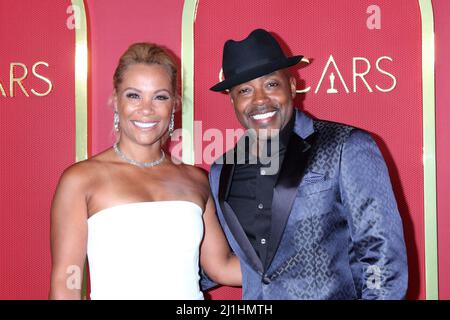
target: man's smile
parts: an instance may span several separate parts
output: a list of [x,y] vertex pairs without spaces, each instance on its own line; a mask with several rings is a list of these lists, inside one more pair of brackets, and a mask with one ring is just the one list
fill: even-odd
[[262,113],[256,114],[251,116],[252,119],[257,120],[263,120],[268,119],[274,116],[277,112],[278,111],[273,111],[271,112]]

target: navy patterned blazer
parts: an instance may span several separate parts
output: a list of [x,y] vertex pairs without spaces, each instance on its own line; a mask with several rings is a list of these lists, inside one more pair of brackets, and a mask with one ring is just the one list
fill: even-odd
[[385,162],[376,144],[369,134],[359,129],[340,124],[312,119],[300,111],[296,111],[294,133],[290,140],[274,191],[272,203],[272,221],[266,261],[261,261],[249,241],[235,214],[225,198],[233,173],[234,165],[213,163],[210,172],[210,183],[220,221],[232,250],[240,258],[243,277],[243,299],[404,299],[407,287],[407,260],[402,225]]

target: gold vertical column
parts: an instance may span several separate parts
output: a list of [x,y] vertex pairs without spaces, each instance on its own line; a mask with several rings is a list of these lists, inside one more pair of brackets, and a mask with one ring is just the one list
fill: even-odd
[[194,131],[194,25],[197,7],[198,5],[198,0],[185,0],[183,9],[182,20],[182,35],[181,56],[182,72],[182,125],[183,132],[182,143],[182,159],[185,164],[195,164]]
[[75,30],[75,101],[76,123],[76,161],[86,160],[88,156],[87,151],[87,144],[88,140],[87,133],[87,87],[88,65],[87,27],[85,8],[83,0],[72,0],[72,5],[75,9],[74,14],[79,15],[75,20],[80,23],[76,25]]
[[[76,22],[75,29],[75,161],[77,162],[87,159],[88,155],[88,134],[87,130],[88,126],[87,114],[88,112],[87,97],[88,57],[87,32],[87,23],[85,7],[83,0],[71,0],[73,12],[75,15]],[[82,299],[86,299],[87,295],[87,263],[85,263],[83,274],[82,289],[81,295]]]
[[438,282],[438,256],[437,237],[436,176],[436,157],[435,128],[435,51],[434,28],[434,20],[432,4],[431,0],[419,0],[419,4],[421,13],[422,33],[422,70],[423,114],[423,154],[424,176],[424,214],[425,244],[425,267],[426,289],[426,299],[431,300],[437,300],[439,297]]

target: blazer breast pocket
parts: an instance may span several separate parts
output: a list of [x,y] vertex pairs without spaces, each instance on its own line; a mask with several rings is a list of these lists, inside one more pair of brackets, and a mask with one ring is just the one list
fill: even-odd
[[312,182],[302,180],[302,182],[297,190],[296,200],[294,204],[294,209],[305,216],[318,216],[330,213],[333,209],[334,205],[337,201],[336,197],[337,197],[336,179],[321,179],[320,181]]
[[307,176],[305,176],[302,180],[302,181],[298,188],[297,192],[297,196],[304,197],[304,196],[317,195],[332,189],[334,180],[330,179],[325,179],[324,175],[322,178],[321,178],[317,176],[316,175],[314,179],[312,179]]

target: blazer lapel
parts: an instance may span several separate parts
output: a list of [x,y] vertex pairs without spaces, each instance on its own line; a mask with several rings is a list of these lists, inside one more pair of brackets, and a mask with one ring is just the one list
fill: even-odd
[[246,255],[255,270],[262,272],[263,270],[263,266],[253,247],[247,237],[236,215],[231,207],[226,200],[230,189],[235,166],[234,164],[223,164],[220,177],[219,186],[219,203],[224,217],[230,231],[242,250]]
[[281,166],[279,176],[274,189],[272,204],[272,214],[271,233],[269,241],[266,261],[265,266],[266,270],[270,266],[280,242],[294,201],[296,196],[298,185],[299,185],[308,161],[314,134],[310,135],[306,141],[294,133],[293,133],[289,141],[284,160]]

